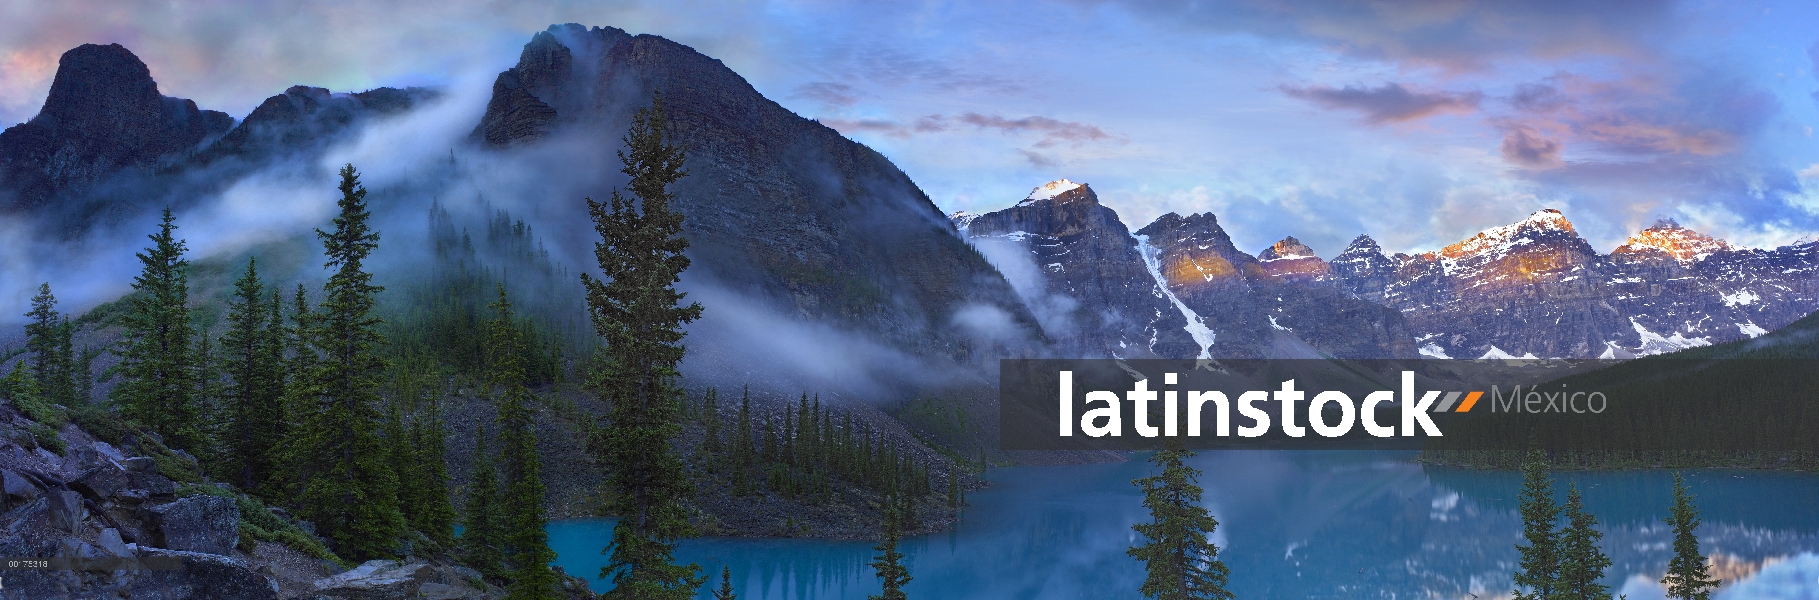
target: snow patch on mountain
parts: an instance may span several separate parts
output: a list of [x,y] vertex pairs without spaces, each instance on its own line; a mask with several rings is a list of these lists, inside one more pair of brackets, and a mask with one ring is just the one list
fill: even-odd
[[964,234],[972,222],[981,216],[965,211],[957,211],[947,216],[957,230]]
[[1739,290],[1731,294],[1719,293],[1721,299],[1727,307],[1732,307],[1748,305],[1761,300],[1761,297],[1752,291],[1746,289],[1744,290]]
[[1751,338],[1756,338],[1769,332],[1752,322],[1747,322],[1736,325],[1741,333]]
[[1444,349],[1437,345],[1432,343],[1420,346],[1418,350],[1421,355],[1433,358],[1442,359],[1451,359]]
[[1512,355],[1493,345],[1486,353],[1479,358],[1479,360],[1534,360],[1539,358],[1532,353],[1525,353],[1520,356]]
[[1612,254],[1631,254],[1656,251],[1668,254],[1683,263],[1697,262],[1717,252],[1736,250],[1741,248],[1725,241],[1708,236],[1683,227],[1671,220],[1663,220],[1627,239],[1624,244],[1614,250]]
[[1538,241],[1535,234],[1553,231],[1572,233],[1575,229],[1559,210],[1543,209],[1516,223],[1484,230],[1469,239],[1446,247],[1437,253],[1441,258],[1456,259],[1480,255],[1499,256],[1505,254],[1517,247]]
[[1670,336],[1663,336],[1653,332],[1646,327],[1637,322],[1635,318],[1631,316],[1630,321],[1634,329],[1640,337],[1642,343],[1635,351],[1636,356],[1645,356],[1668,353],[1691,348],[1712,345],[1708,337],[1687,337],[1676,331]]
[[1138,243],[1140,253],[1157,289],[1185,316],[1186,324],[1184,328],[1201,349],[1198,359],[1211,359],[1210,348],[1215,342],[1216,335],[1206,324],[1203,318],[1183,303],[1169,288],[1167,282],[1162,273],[1159,258],[1159,250],[1149,244],[1149,235],[1132,235]]
[[1022,205],[1036,201],[1049,199],[1061,194],[1078,188],[1082,185],[1070,181],[1064,178],[1034,188],[1026,198],[1018,203]]

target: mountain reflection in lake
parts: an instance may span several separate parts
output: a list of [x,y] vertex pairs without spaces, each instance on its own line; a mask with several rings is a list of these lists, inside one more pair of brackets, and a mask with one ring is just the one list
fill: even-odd
[[[1229,588],[1241,598],[1493,598],[1508,596],[1522,526],[1516,511],[1519,474],[1424,467],[1410,462],[1411,453],[1229,451],[1201,453],[1191,464],[1204,471],[1205,503],[1220,523],[1215,539],[1232,574]],[[964,524],[954,532],[906,540],[903,546],[914,580],[906,589],[912,599],[1006,599],[1139,598],[1143,567],[1124,553],[1135,541],[1131,525],[1147,518],[1131,480],[1152,469],[1145,461],[1117,464],[993,469],[991,488],[969,494]],[[1702,550],[1715,558],[1717,574],[1727,580],[1717,598],[1819,598],[1819,476],[1759,471],[1685,470],[1703,514]],[[741,600],[862,599],[879,588],[870,566],[871,543],[792,539],[705,538],[683,543],[677,558],[699,563],[718,580],[721,564],[730,565]],[[1633,600],[1662,598],[1658,580],[1671,554],[1671,532],[1661,522],[1671,501],[1671,471],[1559,472],[1556,489],[1563,502],[1567,483],[1576,483],[1606,534],[1601,545],[1613,561],[1606,583]],[[611,529],[611,520],[574,520],[549,525],[559,564],[573,574],[597,578]],[[608,588],[596,578],[595,592]]]

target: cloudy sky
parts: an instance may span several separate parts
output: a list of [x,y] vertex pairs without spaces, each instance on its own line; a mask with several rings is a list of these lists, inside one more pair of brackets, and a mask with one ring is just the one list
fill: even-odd
[[242,117],[264,98],[296,83],[352,92],[377,86],[450,84],[503,70],[533,32],[562,21],[668,36],[724,61],[767,96],[887,154],[947,210],[987,211],[1012,204],[1039,183],[1062,177],[1089,183],[1134,229],[1167,212],[1215,212],[1242,249],[1254,252],[1285,235],[1295,235],[1329,258],[1359,233],[1369,233],[1391,251],[1429,250],[1544,207],[1561,208],[1599,251],[1609,251],[1631,232],[1664,217],[1748,245],[1775,246],[1819,234],[1819,73],[1819,6],[1801,2],[1724,2],[1381,0],[1190,0],[947,2],[672,2],[420,0],[374,3],[282,1],[43,2],[0,0],[0,123],[17,123],[37,112],[62,51],[84,42],[121,42],[147,62],[164,92]]

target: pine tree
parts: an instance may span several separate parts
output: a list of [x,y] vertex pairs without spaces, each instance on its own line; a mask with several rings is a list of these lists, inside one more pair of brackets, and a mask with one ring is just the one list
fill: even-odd
[[719,435],[721,422],[717,404],[717,390],[711,387],[705,394],[702,419],[704,428],[704,439],[701,446],[703,452],[711,455],[720,453],[722,449]]
[[908,596],[900,589],[912,580],[907,567],[902,564],[903,554],[897,550],[901,535],[901,519],[894,506],[886,509],[882,524],[883,538],[873,549],[879,553],[869,565],[874,568],[882,585],[882,595],[869,595],[867,600],[905,600]]
[[[305,475],[316,469],[316,462],[304,434],[304,426],[314,415],[321,388],[317,370],[322,358],[315,345],[315,332],[317,317],[308,300],[304,286],[298,283],[293,294],[290,325],[274,324],[281,346],[280,352],[288,350],[290,357],[282,362],[284,370],[289,376],[285,382],[282,401],[284,417],[283,426],[273,462],[284,467],[276,469],[268,479],[267,489],[282,492],[281,496],[292,499],[292,506],[297,507],[296,499],[305,483]],[[274,321],[281,319],[275,310]]]
[[749,386],[746,386],[738,413],[734,444],[739,464],[746,465],[752,464],[755,453],[753,435],[753,424],[750,405]]
[[1551,478],[1548,473],[1545,457],[1540,450],[1531,450],[1523,466],[1524,482],[1520,497],[1520,511],[1524,524],[1524,535],[1527,545],[1517,544],[1520,555],[1519,569],[1512,577],[1514,583],[1528,592],[1518,590],[1512,593],[1517,600],[1553,600],[1558,587],[1561,568],[1560,535],[1556,523],[1560,510],[1554,499]]
[[732,587],[730,581],[730,566],[723,566],[722,577],[722,582],[719,588],[713,592],[714,600],[737,600],[737,596]]
[[446,459],[446,432],[441,415],[439,395],[431,398],[422,412],[413,420],[411,432],[412,446],[416,452],[415,459],[418,466],[416,482],[418,489],[411,499],[417,506],[410,526],[444,547],[452,545],[454,540],[452,524],[455,519],[455,512],[449,497],[449,478]]
[[[94,402],[93,389],[95,379],[93,372],[93,359],[99,356],[106,349],[91,349],[86,344],[79,360],[75,361],[74,373],[76,378],[77,390],[77,402],[81,404],[90,404]],[[69,330],[74,330],[72,326]]]
[[25,327],[27,336],[26,350],[29,355],[34,378],[40,387],[43,399],[53,404],[73,406],[77,403],[77,384],[74,378],[74,361],[71,343],[73,327],[67,318],[54,309],[56,302],[48,283],[40,285],[38,294],[31,299],[32,310],[24,315],[31,319]]
[[25,325],[26,339],[26,351],[30,356],[31,372],[35,380],[41,383],[51,380],[56,366],[54,361],[56,341],[55,331],[61,315],[54,308],[57,301],[52,293],[48,282],[41,284],[37,295],[31,298],[31,310],[24,314],[31,320]]
[[1597,545],[1603,534],[1595,528],[1598,521],[1594,516],[1586,512],[1581,496],[1576,487],[1569,485],[1568,498],[1563,510],[1568,524],[1560,536],[1561,565],[1559,575],[1559,584],[1556,596],[1562,600],[1609,600],[1612,596],[1607,587],[1600,583],[1607,568],[1612,564],[1611,560],[1601,552]]
[[1701,523],[1701,518],[1681,475],[1675,472],[1674,489],[1674,503],[1665,522],[1674,529],[1674,555],[1669,562],[1667,572],[1660,582],[1665,586],[1668,597],[1684,600],[1708,600],[1721,581],[1710,576],[1705,556],[1700,553],[1696,530]]
[[327,256],[326,268],[336,269],[325,285],[321,314],[311,316],[313,345],[322,353],[314,374],[316,388],[308,398],[298,446],[315,462],[306,473],[300,501],[312,521],[336,546],[337,553],[357,559],[391,556],[405,526],[397,499],[398,482],[395,470],[387,464],[385,443],[376,430],[382,418],[378,391],[388,363],[377,353],[379,317],[372,315],[378,288],[363,264],[380,237],[369,228],[365,193],[351,164],[341,168],[340,197],[334,232],[316,230]]
[[601,573],[616,583],[611,596],[646,600],[690,598],[705,579],[697,564],[672,564],[676,540],[696,535],[683,503],[692,488],[669,441],[681,432],[676,367],[684,355],[682,325],[698,319],[702,309],[698,303],[680,304],[685,296],[673,288],[690,261],[683,253],[689,243],[681,236],[683,216],[670,210],[674,195],[666,189],[683,175],[684,151],[666,141],[668,126],[661,96],[654,95],[651,107],[639,110],[624,141],[629,152],[619,153],[635,202],[614,191],[609,204],[588,200],[589,213],[601,238],[594,251],[603,279],[582,275],[594,329],[605,342],[606,368],[594,375],[593,384],[612,405],[601,435],[621,520],[614,528],[610,560]]
[[193,331],[187,305],[187,261],[183,257],[187,244],[173,236],[174,219],[168,207],[163,211],[158,233],[151,235],[152,247],[136,255],[143,268],[132,284],[135,292],[126,298],[122,338],[114,350],[121,360],[117,368],[123,379],[112,391],[112,400],[120,407],[122,416],[160,434],[168,446],[187,449],[200,440],[200,411],[194,399]]
[[77,377],[78,364],[73,347],[73,336],[75,327],[67,314],[60,319],[55,331],[55,341],[52,359],[53,369],[49,386],[47,390],[48,398],[55,403],[70,407],[86,402],[86,396]]
[[224,416],[222,477],[246,490],[255,490],[273,471],[275,432],[282,430],[282,345],[277,346],[278,354],[273,353],[272,322],[281,319],[275,312],[277,296],[272,294],[270,304],[256,270],[256,260],[249,260],[246,272],[235,284],[235,292],[229,303],[227,332],[221,338],[223,370],[230,381],[223,394],[226,407]]
[[488,452],[485,432],[480,423],[475,423],[475,439],[474,469],[469,481],[464,506],[463,531],[460,540],[466,564],[488,578],[496,580],[504,579],[506,573],[502,548],[503,525],[498,518],[496,472],[492,455]]
[[525,352],[523,337],[516,325],[504,286],[498,286],[498,301],[490,306],[498,312],[490,325],[488,384],[495,396],[503,480],[499,509],[510,582],[507,598],[511,600],[552,600],[557,598],[557,580],[548,563],[556,558],[548,544],[544,506],[545,487],[541,480],[530,392],[525,384],[526,374],[521,360]]
[[197,409],[198,421],[195,425],[196,437],[189,442],[188,451],[202,459],[207,464],[219,466],[221,456],[218,447],[224,410],[222,398],[224,388],[218,356],[211,337],[206,330],[197,335],[192,356],[194,373],[191,378],[196,387],[192,397]]
[[1217,557],[1218,549],[1209,539],[1219,523],[1200,503],[1203,489],[1195,483],[1201,472],[1183,463],[1195,454],[1172,443],[1151,457],[1151,462],[1162,469],[1160,473],[1132,481],[1144,494],[1144,505],[1151,513],[1153,522],[1134,525],[1133,529],[1149,541],[1144,545],[1131,547],[1126,554],[1145,562],[1147,575],[1139,591],[1146,596],[1166,600],[1228,599],[1234,596],[1225,589],[1230,570]]

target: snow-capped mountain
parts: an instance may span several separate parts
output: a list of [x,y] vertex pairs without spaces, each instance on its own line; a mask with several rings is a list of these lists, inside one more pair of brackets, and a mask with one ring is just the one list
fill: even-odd
[[1545,209],[1435,251],[1388,256],[1370,236],[1360,236],[1329,262],[1292,236],[1251,255],[1236,248],[1213,214],[1167,214],[1132,234],[1086,185],[1061,180],[1040,186],[1010,209],[984,214],[956,213],[949,218],[1017,286],[1063,354],[1172,357],[1421,356],[1440,358],[1631,358],[1757,336],[1819,309],[1819,244],[1810,243],[1769,250],[1742,248],[1666,221],[1637,233],[1608,255],[1597,252],[1559,210]]
[[1325,263],[1293,238],[1276,245],[1264,261],[1238,250],[1212,214],[1165,215],[1132,235],[1112,209],[1102,206],[1089,186],[1062,180],[1041,186],[1011,208],[981,215],[956,213],[949,218],[1007,277],[1041,320],[1058,353],[1069,356],[1166,357],[1256,357],[1329,355],[1347,357],[1415,356],[1413,338],[1398,312],[1356,298],[1327,279]]
[[1000,270],[1036,316],[1057,355],[1144,358],[1196,356],[1202,347],[1187,330],[1187,318],[1157,285],[1138,243],[1112,209],[1102,206],[1091,188],[1063,180],[1037,187],[1030,195],[1010,208],[981,215],[959,213],[949,216],[959,231]]
[[1553,357],[1593,357],[1622,358],[1661,353],[1759,335],[1797,319],[1817,308],[1812,270],[1818,264],[1811,244],[1767,251],[1741,248],[1665,221],[1642,231],[1608,255],[1597,254],[1559,211],[1546,208],[1514,224],[1489,229],[1435,252],[1387,257],[1367,238],[1361,238],[1334,262],[1335,279],[1354,294],[1402,311],[1416,332],[1423,355],[1454,358]]

